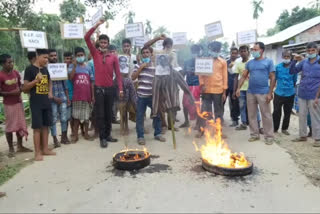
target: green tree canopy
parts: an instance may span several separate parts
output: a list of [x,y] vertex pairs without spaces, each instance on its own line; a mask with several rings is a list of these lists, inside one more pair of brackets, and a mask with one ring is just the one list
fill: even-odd
[[86,9],[85,5],[84,5],[78,0],[67,0],[60,4],[60,11],[61,15],[60,15],[62,19],[71,23],[75,22],[77,18],[83,17],[85,15]]

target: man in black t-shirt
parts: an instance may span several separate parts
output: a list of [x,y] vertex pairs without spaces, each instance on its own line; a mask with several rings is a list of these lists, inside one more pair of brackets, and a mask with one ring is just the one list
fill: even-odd
[[31,65],[26,68],[24,78],[23,93],[30,93],[30,105],[32,117],[32,128],[34,131],[35,160],[38,161],[44,160],[42,155],[55,155],[56,153],[49,150],[48,147],[48,129],[52,124],[51,102],[50,99],[52,99],[52,86],[50,76],[46,66],[48,62],[48,50],[44,49],[38,49],[37,54],[36,61]]

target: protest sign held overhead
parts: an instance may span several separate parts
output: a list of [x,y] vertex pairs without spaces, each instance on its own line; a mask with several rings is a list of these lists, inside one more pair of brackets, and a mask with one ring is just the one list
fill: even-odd
[[99,7],[98,11],[92,16],[91,22],[91,26],[94,26],[102,17],[103,19],[103,7],[101,7],[103,6]]
[[84,37],[84,25],[82,24],[62,24],[61,26],[61,30],[62,38],[65,39],[83,39]]
[[47,49],[48,47],[46,34],[45,32],[37,31],[29,31],[23,30],[21,31],[20,32],[20,36],[22,47],[27,48],[41,49],[42,48]]
[[125,32],[126,38],[131,38],[142,37],[144,36],[144,32],[143,23],[141,22],[137,23],[127,24],[125,24],[124,29],[125,27]]
[[206,35],[208,38],[213,40],[214,39],[220,38],[224,36],[222,26],[221,21],[219,21],[205,25],[205,31]]
[[247,31],[239,32],[237,34],[237,42],[238,46],[243,45],[247,45],[252,44],[256,42],[257,42],[257,34],[256,30],[249,30],[251,31]]
[[174,47],[182,47],[184,46],[188,43],[187,34],[186,32],[175,32],[177,33],[173,33],[172,36],[173,43]]

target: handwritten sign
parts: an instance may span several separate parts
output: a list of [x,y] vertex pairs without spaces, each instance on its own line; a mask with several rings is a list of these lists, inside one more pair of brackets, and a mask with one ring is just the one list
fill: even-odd
[[96,13],[92,16],[91,22],[91,26],[94,26],[103,16],[103,7],[100,7]]
[[143,47],[144,45],[148,40],[148,38],[146,37],[137,37],[135,38],[134,39],[134,46],[137,47]]
[[211,39],[216,39],[224,36],[222,26],[221,21],[219,21],[209,24],[205,25],[205,30],[206,36],[210,38]]
[[125,32],[126,38],[144,37],[142,36],[144,36],[144,32],[143,23],[141,22],[138,23],[128,24],[125,25]]
[[195,74],[200,75],[206,75],[211,76],[213,73],[213,59],[211,58],[196,58],[195,67]]
[[187,43],[188,42],[187,37],[187,33],[185,32],[175,32],[177,33],[173,33],[172,36],[174,46],[177,47],[185,46]]
[[84,25],[82,24],[63,24],[63,25],[61,29],[62,38],[65,39],[83,39],[84,37]]
[[50,77],[52,81],[63,80],[67,80],[68,78],[67,68],[67,64],[65,63],[52,63],[48,64],[48,69],[50,76]]
[[167,54],[157,54],[156,57],[156,68],[155,75],[159,76],[168,75],[170,74],[170,64],[169,55]]
[[237,44],[240,45],[247,45],[255,43],[257,40],[257,34],[256,30],[249,30],[251,31],[238,32],[237,35]]
[[19,32],[20,34],[20,36],[22,47],[27,48],[43,49],[47,49],[48,47],[46,34],[45,32],[37,31],[27,31],[23,30]]
[[155,45],[155,50],[163,50],[163,40],[160,40],[156,42]]

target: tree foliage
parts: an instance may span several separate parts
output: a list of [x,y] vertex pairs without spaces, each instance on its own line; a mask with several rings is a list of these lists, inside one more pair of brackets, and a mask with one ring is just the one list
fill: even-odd
[[84,16],[86,11],[85,5],[84,5],[78,0],[67,0],[60,4],[60,11],[61,15],[60,15],[62,19],[71,23],[75,21],[76,21],[76,19]]
[[263,4],[263,0],[253,0],[252,4],[253,6],[253,19],[257,20],[258,19],[260,15],[264,10],[262,6]]

